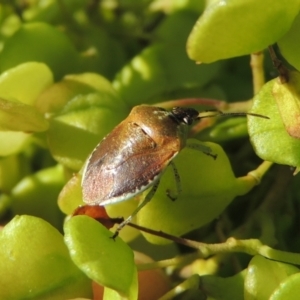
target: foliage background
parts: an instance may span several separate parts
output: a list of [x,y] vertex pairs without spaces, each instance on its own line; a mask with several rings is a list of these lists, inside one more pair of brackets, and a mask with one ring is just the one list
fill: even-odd
[[[165,295],[163,299],[199,299],[206,296],[210,299],[297,299],[299,277],[299,177],[292,174],[299,166],[298,118],[299,106],[299,1],[293,0],[287,4],[268,0],[188,1],[129,1],[95,1],[75,0],[21,1],[0,2],[0,215],[3,226],[0,237],[0,299],[69,299],[79,297],[99,299],[94,282],[106,287],[104,299],[136,299],[141,281],[137,283],[137,270],[163,268],[166,272],[157,274],[158,281],[166,283],[152,299]],[[174,182],[171,171],[167,170],[152,202],[141,211],[136,221],[141,225],[202,242],[189,243],[196,251],[132,229],[127,227],[115,242],[109,239],[111,233],[91,218],[80,216],[65,220],[82,201],[80,186],[82,167],[89,154],[104,136],[128,115],[132,107],[140,104],[153,104],[167,108],[179,105],[192,106],[201,111],[213,108],[227,112],[248,111],[268,116],[269,120],[252,117],[244,118],[205,119],[191,130],[191,137],[204,142],[218,155],[217,161],[189,149],[183,150],[175,160],[182,180],[183,194],[172,204],[164,193]],[[106,208],[110,216],[129,216],[138,203],[135,199]],[[284,64],[285,74],[275,69],[267,49],[272,44]],[[132,249],[153,257],[154,261],[135,265]],[[151,293],[139,289],[139,299]],[[176,285],[181,286],[183,292],[177,296]],[[145,280],[153,291],[153,284],[147,276]],[[263,176],[260,186],[254,187]]]

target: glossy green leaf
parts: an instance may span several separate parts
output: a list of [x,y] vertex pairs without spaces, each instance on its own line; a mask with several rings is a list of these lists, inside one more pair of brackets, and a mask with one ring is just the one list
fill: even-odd
[[298,15],[295,19],[291,27],[287,33],[279,40],[278,40],[277,44],[283,57],[294,67],[299,71],[300,71],[300,59],[299,55],[300,51],[300,41],[298,37],[299,37],[300,24],[300,15]]
[[82,74],[69,75],[65,76],[61,81],[57,82],[52,85],[41,94],[38,98],[36,103],[36,107],[43,113],[59,113],[69,101],[79,95],[84,95],[97,92],[100,92],[102,97],[103,105],[113,108],[117,108],[123,105],[118,97],[116,91],[112,87],[111,83],[107,79],[100,75],[95,73],[80,73]]
[[275,82],[272,91],[280,113],[281,118],[287,131],[290,136],[299,139],[300,137],[300,74],[297,72],[289,72],[289,81],[285,83],[281,83],[279,80]]
[[[62,8],[59,2],[55,0],[49,0],[42,3],[38,2],[32,2],[30,6],[26,7],[25,12],[24,10],[23,16],[26,21],[35,22],[40,22],[55,23],[63,20],[66,14],[62,13]],[[64,2],[64,10],[68,12],[68,14],[72,14],[83,7],[86,2],[85,0],[68,0]]]
[[[137,214],[137,218],[138,224],[156,230],[160,230],[174,235],[179,236],[204,225],[218,217],[227,206],[237,195],[241,195],[247,193],[256,184],[254,180],[248,180],[244,177],[236,178],[233,172],[229,161],[224,151],[219,145],[211,143],[200,143],[196,140],[189,140],[189,143],[200,144],[211,148],[212,153],[219,155],[214,159],[198,150],[185,147],[174,160],[180,176],[182,191],[175,201],[171,201],[165,192],[169,189],[174,196],[177,193],[173,171],[171,167],[167,168],[160,181],[159,187],[151,201]],[[167,241],[151,235],[144,234],[148,240],[154,243],[163,243]],[[148,192],[148,190],[141,197],[142,200]]]
[[189,88],[199,86],[204,86],[212,77],[216,76],[220,66],[218,64],[197,66],[186,57],[186,53],[183,45],[179,44],[175,46],[172,44],[157,44],[147,48],[139,55],[133,58],[133,60],[121,70],[114,80],[113,85],[116,90],[119,94],[129,105],[133,106],[142,103],[155,103],[157,98],[178,88]]
[[[0,97],[4,99],[16,100],[21,102],[25,105],[33,105],[39,95],[48,87],[53,83],[53,77],[51,72],[47,66],[41,63],[30,62],[28,63],[24,63],[1,74],[0,79]],[[7,131],[8,132],[0,132],[0,139],[3,143],[0,143],[0,156],[6,156],[20,152],[26,144],[30,135],[23,132]],[[32,109],[27,107],[30,114],[33,114],[38,121],[38,127],[45,129],[48,125],[42,120],[41,116]],[[3,121],[8,126],[19,126],[8,119],[3,119],[9,117],[5,112],[1,117],[0,123],[3,127]],[[23,117],[28,120],[29,115]],[[26,128],[21,128],[22,131],[26,131]]]
[[119,73],[116,76],[113,82],[113,86],[119,94],[129,105],[134,106],[141,102],[145,102],[150,99],[159,94],[166,88],[166,79],[164,75],[164,71],[161,67],[159,60],[156,53],[161,46],[153,46],[145,50],[139,55],[133,58],[131,62],[123,67]]
[[[65,185],[61,191],[58,198],[58,204],[61,211],[68,215],[72,215],[76,208],[81,205],[86,205],[83,201],[81,182],[82,178],[81,177],[82,168],[80,172],[73,176]],[[124,215],[129,215],[137,206],[138,202],[134,199],[125,201],[116,206],[112,207],[110,206],[106,207],[108,215],[112,218],[117,218]],[[120,233],[120,237],[126,242],[134,239],[139,233],[139,231],[133,228],[126,226]]]
[[119,94],[131,107],[143,103],[156,103],[158,98],[164,97],[173,91],[182,88],[202,87],[209,82],[210,79],[217,75],[220,68],[220,64],[204,65],[198,66],[187,57],[185,48],[186,38],[195,20],[195,15],[187,12],[182,12],[169,16],[158,28],[156,34],[159,42],[153,44],[144,49],[141,53],[137,55],[126,65],[122,69],[116,76],[113,82],[113,86]]
[[82,197],[81,178],[81,174],[76,174],[67,182],[61,191],[58,198],[58,203],[59,207],[63,213],[64,212],[67,215],[71,215],[77,207],[84,204]]
[[160,9],[166,12],[166,13],[170,13],[174,14],[178,11],[186,11],[200,13],[202,12],[205,6],[205,0],[175,0],[168,2],[166,2],[162,0],[157,0],[153,1],[152,6],[155,9]]
[[249,0],[225,0],[210,0],[203,14],[200,16],[189,37],[187,46],[188,54],[190,58],[199,62],[209,63],[217,60],[244,55],[260,51],[279,40],[289,29],[298,13],[300,8],[300,4],[299,0],[290,1],[288,6],[284,1],[261,0],[263,1]]
[[[122,300],[125,298],[115,290],[105,287],[104,291],[103,300]],[[137,273],[136,275],[137,271],[135,268],[134,273],[134,281],[131,286],[131,289],[130,294],[128,298],[130,300],[134,300],[139,299],[137,294],[138,278]]]
[[[293,166],[300,166],[300,159],[299,155],[300,149],[300,143],[299,139],[291,137],[287,132],[283,123],[273,92],[274,86],[280,84],[276,81],[279,79],[273,79],[264,85],[261,91],[254,97],[251,112],[261,114],[269,117],[269,120],[249,117],[248,120],[248,129],[251,142],[257,155],[263,159],[281,164]],[[294,112],[290,111],[291,115]]]
[[6,156],[18,153],[19,152],[25,147],[29,140],[30,134],[21,132],[7,131],[4,132],[0,131],[0,139],[3,143],[0,143],[0,156]]
[[13,155],[9,156],[0,158],[0,190],[3,192],[8,194],[21,178],[29,173],[30,169],[28,165],[28,161],[27,161],[22,157],[16,155]]
[[7,70],[0,75],[0,97],[3,97],[5,99],[14,99],[29,105],[33,105],[39,95],[47,88],[53,83],[53,76],[50,70],[46,65],[42,63],[32,62],[28,62],[13,67]]
[[209,136],[215,141],[221,142],[222,141],[229,141],[229,140],[247,136],[248,134],[246,121],[247,120],[243,117],[239,118],[232,118],[221,122],[209,130]]
[[269,260],[261,256],[256,255],[252,258],[247,269],[247,273],[245,279],[245,291],[244,298],[245,300],[264,299],[270,299],[270,296],[275,289],[279,286],[279,284],[291,275],[299,272],[299,269],[295,266],[279,262]]
[[299,293],[300,277],[300,273],[295,274],[291,275],[281,282],[277,289],[273,292],[269,299],[272,300],[283,300],[287,299],[292,300],[298,300],[299,298]]
[[187,37],[197,18],[197,14],[193,13],[189,11],[184,10],[180,11],[174,13],[170,15],[161,22],[155,31],[155,35],[157,39],[161,42],[167,43],[173,43],[176,45],[180,44],[186,41]]
[[204,276],[201,277],[201,286],[203,290],[205,290],[207,297],[208,295],[211,299],[234,300],[238,300],[243,299],[244,291],[244,281],[246,273],[246,269],[242,271],[233,276],[224,278],[210,275]]
[[12,190],[9,196],[11,197],[12,205],[11,209],[14,214],[26,214],[40,217],[46,220],[56,227],[61,229],[63,221],[63,216],[58,207],[57,206],[57,197],[65,182],[63,167],[60,165],[57,166],[43,169],[35,173],[35,174],[24,177]]
[[53,73],[55,78],[58,79],[69,73],[74,73],[79,71],[79,55],[74,47],[64,34],[52,26],[42,22],[38,23],[24,23],[15,34],[5,41],[3,49],[0,54],[0,69],[2,72],[6,70],[14,67],[22,63],[31,61],[42,62],[49,66]]
[[83,72],[94,72],[102,75],[109,79],[111,79],[115,76],[116,72],[120,70],[127,61],[125,50],[120,40],[116,39],[103,28],[94,26],[90,26],[83,31],[80,36],[81,40],[81,47],[84,49],[88,49],[81,57],[81,68]]
[[[48,93],[45,93],[43,98],[47,101],[51,99],[51,95],[58,93],[59,100],[56,107],[64,103],[60,111],[53,116],[50,121],[50,127],[48,133],[48,139],[50,150],[55,159],[72,170],[79,170],[95,146],[100,142],[102,138],[112,130],[128,113],[127,108],[106,79],[96,74],[84,74],[78,75],[68,76],[62,85],[57,86]],[[75,92],[69,91],[71,81],[73,86],[76,86],[77,93],[74,98],[70,98]]]
[[48,129],[48,123],[44,117],[32,106],[24,104],[18,101],[8,100],[0,98],[0,130],[9,131],[16,131],[33,132],[44,131]]
[[29,216],[16,216],[0,233],[0,258],[1,262],[0,275],[0,298],[9,300],[20,299],[31,299],[44,300],[49,299],[63,300],[78,297],[91,297],[91,282],[74,264],[70,258],[67,247],[65,246],[62,235],[48,223],[41,219]]
[[132,284],[136,285],[136,270],[133,253],[129,246],[118,237],[114,240],[112,238],[112,232],[108,230],[95,220],[85,216],[77,216],[70,219],[64,226],[65,236],[65,241],[70,252],[72,258],[75,263],[87,276],[95,281],[99,284],[114,290],[120,294],[130,299],[135,299],[137,292],[137,287],[132,289]]
[[5,216],[9,210],[10,206],[11,206],[11,202],[12,202],[10,197],[6,194],[1,194],[0,197],[0,216],[1,218]]

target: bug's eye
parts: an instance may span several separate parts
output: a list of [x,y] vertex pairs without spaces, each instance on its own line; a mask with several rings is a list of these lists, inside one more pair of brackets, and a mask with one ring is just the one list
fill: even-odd
[[172,114],[176,119],[176,120],[187,125],[191,125],[197,118],[199,114],[198,111],[197,111],[192,108],[188,108],[176,107],[172,109]]
[[195,120],[196,119],[190,116],[188,116],[183,119],[184,123],[185,123],[188,125],[194,124],[193,123]]

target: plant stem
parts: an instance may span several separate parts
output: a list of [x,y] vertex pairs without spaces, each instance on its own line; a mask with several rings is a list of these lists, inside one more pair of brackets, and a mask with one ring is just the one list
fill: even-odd
[[273,46],[269,46],[268,48],[269,50],[270,56],[272,60],[274,66],[277,70],[279,74],[279,77],[280,81],[282,84],[289,81],[289,72],[287,68],[283,65],[282,61],[278,58],[274,49]]
[[263,161],[263,163],[259,165],[256,169],[249,172],[248,172],[247,176],[251,176],[254,177],[258,184],[260,183],[262,178],[265,174],[270,168],[273,164],[273,162],[265,161]]
[[265,83],[265,77],[264,70],[263,66],[264,54],[263,52],[259,52],[251,54],[250,66],[251,66],[253,81],[253,89],[254,95],[258,93],[261,89]]
[[184,99],[169,100],[164,102],[156,103],[155,106],[161,107],[166,109],[170,109],[177,106],[192,106],[196,105],[201,106],[207,106],[212,107],[219,110],[222,109],[226,109],[228,104],[224,101],[215,99],[205,98],[182,98]]
[[181,264],[187,260],[198,258],[206,258],[213,255],[224,253],[229,253],[242,252],[253,256],[256,255],[261,255],[266,258],[292,264],[300,265],[300,254],[283,251],[275,249],[263,244],[260,240],[254,239],[240,240],[232,237],[228,238],[225,242],[221,243],[207,244],[174,236],[161,231],[157,231],[142,227],[138,225],[130,223],[129,225],[144,231],[173,241],[190,247],[198,250],[199,252],[190,256],[184,256],[180,258],[175,258],[149,264],[141,265],[137,266],[139,270],[143,269],[158,268]]

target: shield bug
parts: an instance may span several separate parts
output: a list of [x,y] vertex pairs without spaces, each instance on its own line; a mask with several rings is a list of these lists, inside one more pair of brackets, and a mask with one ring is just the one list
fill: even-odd
[[[166,168],[171,165],[174,172],[177,184],[178,194],[180,191],[180,178],[176,168],[172,161],[179,152],[186,146],[199,150],[206,154],[216,158],[209,147],[200,145],[187,144],[187,137],[190,125],[202,118],[215,116],[244,115],[248,113],[223,113],[219,111],[212,115],[208,115],[200,117],[198,111],[192,108],[188,108],[176,107],[169,111],[159,107],[145,105],[141,105],[133,108],[127,118],[114,128],[114,130],[103,139],[94,150],[87,161],[86,165],[83,172],[82,182],[83,198],[85,203],[89,205],[99,205],[103,206],[120,202],[131,198],[152,186],[151,190],[130,217],[120,224],[114,236],[117,236],[119,231],[132,219],[145,204],[151,200],[158,186],[160,177]],[[175,201],[176,196],[171,196],[171,193],[167,191],[170,198]],[[249,113],[251,115],[267,118],[263,116]]]

